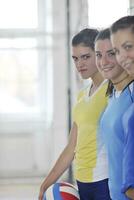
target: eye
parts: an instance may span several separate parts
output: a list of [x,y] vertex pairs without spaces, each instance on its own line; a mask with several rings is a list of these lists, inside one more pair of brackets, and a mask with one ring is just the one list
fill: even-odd
[[114,57],[115,56],[115,52],[113,51],[112,51],[108,53],[109,58],[110,57]]
[[77,62],[78,60],[78,58],[76,57],[72,57],[74,62]]
[[125,50],[129,50],[133,48],[133,45],[131,44],[127,44],[124,46]]
[[103,56],[99,53],[97,53],[95,54],[96,58],[101,58]]
[[82,58],[84,60],[88,60],[86,59],[90,58],[90,55],[83,55]]

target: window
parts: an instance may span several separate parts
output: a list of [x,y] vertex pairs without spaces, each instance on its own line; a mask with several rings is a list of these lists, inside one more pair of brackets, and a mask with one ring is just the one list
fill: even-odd
[[100,0],[88,0],[88,11],[89,15],[88,16],[89,22],[89,26],[94,27],[100,28],[104,28],[109,26],[115,21],[119,18],[128,14],[129,0],[111,0],[113,1],[104,0],[98,1]]
[[44,123],[45,121],[47,125],[51,123],[53,110],[52,105],[52,48],[51,50],[52,42],[52,35],[51,4],[51,0],[47,1],[41,0],[20,0],[22,1],[14,0],[0,0],[0,109],[1,123],[5,123],[5,121],[14,122],[14,125],[19,122],[29,121],[33,126],[35,122]]
[[13,28],[37,28],[38,24],[38,1],[36,0],[25,0],[21,1],[13,0],[0,0],[0,28],[8,28],[6,29]]

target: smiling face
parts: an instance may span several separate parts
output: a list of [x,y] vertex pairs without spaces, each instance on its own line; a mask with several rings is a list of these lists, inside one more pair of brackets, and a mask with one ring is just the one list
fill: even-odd
[[115,82],[119,79],[120,74],[124,71],[119,65],[117,62],[114,51],[113,50],[112,45],[110,39],[98,39],[95,44],[96,63],[98,69],[104,78],[108,79]]
[[124,29],[120,29],[116,32],[111,34],[111,39],[112,45],[115,51],[116,57],[118,62],[130,75],[134,76],[134,30],[133,32],[131,28],[128,28]]
[[93,78],[94,74],[96,74],[96,73],[98,70],[96,66],[95,59],[95,52],[89,47],[87,47],[81,44],[80,44],[76,46],[73,46],[72,49],[72,57],[73,59],[77,70],[80,74],[83,79]]

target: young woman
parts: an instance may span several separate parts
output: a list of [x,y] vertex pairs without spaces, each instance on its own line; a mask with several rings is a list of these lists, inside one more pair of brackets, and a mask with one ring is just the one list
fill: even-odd
[[43,200],[43,194],[51,184],[55,183],[58,179],[69,166],[74,158],[75,164],[74,171],[75,179],[76,179],[81,200],[110,200],[108,185],[107,161],[104,146],[102,141],[97,132],[98,127],[98,123],[100,116],[104,109],[107,103],[107,99],[105,96],[105,92],[108,84],[103,82],[103,79],[96,66],[95,61],[94,42],[97,35],[98,31],[94,29],[84,29],[74,36],[72,40],[72,56],[77,70],[80,74],[83,79],[91,78],[92,82],[89,87],[81,91],[78,96],[78,100],[73,110],[73,123],[71,128],[69,141],[67,145],[61,154],[56,163],[48,175],[43,182],[41,186],[39,196],[39,200]]
[[[121,18],[112,24],[111,29],[111,40],[115,53],[118,63],[126,70],[128,74],[134,78],[134,16],[126,16]],[[134,158],[133,154],[134,150],[134,104],[133,104],[128,108],[123,117],[123,122],[125,135],[127,136],[127,141],[126,145],[127,153],[124,157],[125,168],[123,171],[123,190],[130,199],[134,199]]]
[[114,23],[113,24],[111,27],[111,40],[116,56],[118,62],[130,75],[134,77],[134,16],[126,16],[119,19],[119,20]]
[[[109,183],[110,195],[113,200],[125,200],[129,199],[124,192],[124,190],[128,182],[129,177],[126,176],[126,172],[128,172],[128,164],[132,164],[129,158],[127,161],[128,153],[133,161],[132,152],[130,153],[129,145],[131,141],[125,133],[122,121],[123,119],[122,117],[130,105],[132,105],[134,97],[134,85],[133,78],[128,75],[127,73],[117,62],[115,55],[110,39],[110,29],[105,29],[99,33],[97,37],[95,42],[96,62],[97,66],[99,70],[102,74],[104,78],[110,79],[109,86],[107,92],[109,96],[109,101],[107,106],[101,118],[100,123],[100,133],[102,133],[108,154],[109,172]],[[134,177],[132,177],[131,182],[133,185],[134,181]],[[134,165],[129,167],[129,169],[134,168]]]

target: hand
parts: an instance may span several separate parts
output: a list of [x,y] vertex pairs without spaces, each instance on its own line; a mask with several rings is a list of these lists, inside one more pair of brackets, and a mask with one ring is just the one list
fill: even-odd
[[43,200],[43,197],[45,190],[43,186],[43,183],[40,188],[39,197],[38,195],[38,200]]
[[126,196],[130,198],[132,200],[134,200],[134,188],[129,188],[126,192]]

